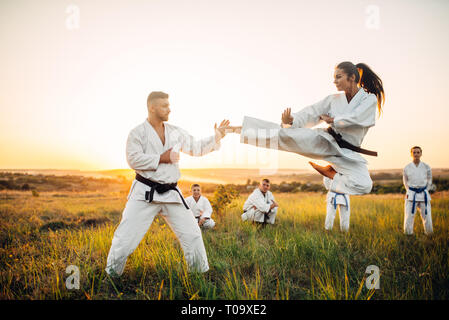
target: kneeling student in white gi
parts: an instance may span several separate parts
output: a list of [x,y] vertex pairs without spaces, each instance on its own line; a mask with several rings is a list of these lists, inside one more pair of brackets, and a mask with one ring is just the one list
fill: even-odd
[[350,200],[348,194],[341,193],[337,193],[329,190],[329,187],[332,182],[329,178],[325,177],[324,176],[323,181],[325,186],[328,191],[326,199],[327,205],[327,212],[325,222],[325,230],[332,230],[334,221],[336,215],[337,205],[339,209],[340,223],[340,230],[346,232],[349,230],[350,212]]
[[190,196],[185,199],[194,216],[197,220],[200,227],[204,229],[212,229],[215,225],[215,221],[211,217],[213,210],[211,205],[208,199],[201,195],[201,188],[199,184],[193,184],[191,188],[192,196]]
[[432,185],[432,172],[430,166],[420,160],[422,153],[422,149],[418,146],[416,146],[411,149],[411,155],[413,158],[413,162],[409,163],[403,170],[403,182],[406,189],[406,195],[404,209],[404,234],[413,234],[413,229],[414,223],[415,213],[419,208],[421,215],[425,234],[429,234],[433,233],[432,219],[431,214],[431,198],[428,191]]
[[270,187],[270,181],[267,179],[263,179],[260,183],[258,188],[255,189],[245,202],[243,208],[244,213],[241,216],[243,221],[252,221],[267,224],[265,223],[274,224],[277,211],[279,205],[275,202],[273,194],[269,191]]
[[220,145],[220,141],[225,135],[225,127],[230,124],[228,120],[223,121],[218,128],[215,124],[215,134],[201,140],[196,140],[185,131],[179,127],[166,123],[170,112],[168,94],[161,92],[152,92],[147,99],[148,118],[130,132],[127,141],[126,150],[127,160],[130,167],[136,171],[136,178],[133,182],[129,193],[127,202],[119,225],[115,231],[107,260],[106,272],[113,276],[120,276],[123,272],[127,258],[136,248],[145,235],[157,214],[161,213],[179,240],[188,266],[190,271],[206,272],[209,268],[207,257],[200,228],[188,207],[177,185],[180,175],[178,163],[179,157],[179,151],[195,156],[201,156],[218,149]]

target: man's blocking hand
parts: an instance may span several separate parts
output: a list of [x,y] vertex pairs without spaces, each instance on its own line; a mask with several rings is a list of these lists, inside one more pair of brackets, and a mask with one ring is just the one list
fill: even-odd
[[172,151],[173,148],[170,148],[163,153],[161,154],[159,163],[177,163],[179,160],[179,153],[177,152]]
[[214,126],[215,132],[215,139],[217,142],[223,138],[229,130],[226,130],[231,122],[228,120],[223,120],[217,128],[217,126],[216,122]]

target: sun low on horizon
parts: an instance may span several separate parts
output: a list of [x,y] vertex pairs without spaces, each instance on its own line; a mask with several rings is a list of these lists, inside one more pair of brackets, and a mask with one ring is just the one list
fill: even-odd
[[[449,114],[446,102],[449,43],[443,40],[449,25],[449,3],[445,1],[348,1],[343,4],[326,0],[326,5],[304,1],[163,1],[38,1],[6,1],[0,3],[0,39],[5,49],[0,52],[0,169],[52,169],[103,170],[129,168],[124,151],[129,131],[147,118],[146,100],[150,91],[163,91],[169,94],[171,112],[169,122],[184,129],[197,138],[212,136],[214,124],[228,118],[232,125],[240,125],[245,115],[280,123],[282,111],[289,106],[294,112],[337,92],[333,82],[334,67],[341,61],[365,62],[379,75],[384,84],[386,99],[383,112],[365,138],[362,147],[378,151],[379,157],[367,157],[369,169],[403,168],[410,160],[410,147],[416,145],[423,147],[423,161],[436,168],[449,167],[449,151],[443,144],[443,137],[449,136],[447,121]],[[238,134],[229,134],[222,140],[220,149],[201,158],[181,155],[180,168],[224,168],[309,169],[308,158],[285,152],[261,149],[241,144]],[[320,15],[320,22],[312,18]]]

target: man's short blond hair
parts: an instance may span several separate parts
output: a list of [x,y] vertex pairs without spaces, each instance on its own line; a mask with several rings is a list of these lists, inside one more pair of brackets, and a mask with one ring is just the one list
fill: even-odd
[[147,107],[153,101],[157,99],[168,99],[169,97],[169,95],[168,94],[161,91],[153,91],[148,95],[147,102]]

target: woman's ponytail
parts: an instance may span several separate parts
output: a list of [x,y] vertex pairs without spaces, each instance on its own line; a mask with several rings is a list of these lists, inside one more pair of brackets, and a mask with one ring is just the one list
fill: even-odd
[[365,89],[367,92],[375,94],[377,98],[379,115],[381,114],[382,110],[382,105],[385,101],[385,95],[383,87],[382,81],[372,70],[369,66],[363,63],[358,63],[356,66],[359,71],[360,77],[359,83],[361,87]]

